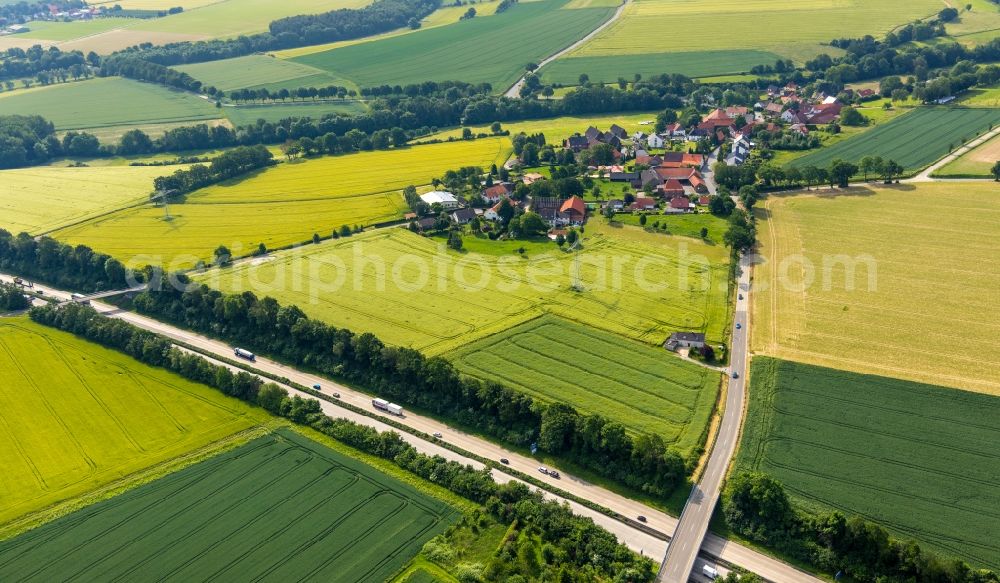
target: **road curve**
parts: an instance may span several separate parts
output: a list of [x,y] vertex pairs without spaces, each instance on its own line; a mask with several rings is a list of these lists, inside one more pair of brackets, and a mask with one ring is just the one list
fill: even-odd
[[[1000,125],[992,130],[958,148],[931,165],[918,174],[911,178],[900,181],[910,183],[916,182],[953,181],[957,179],[939,178],[932,177],[931,174],[961,156],[996,136],[1000,135]],[[993,180],[991,179],[973,179],[976,180]]]
[[744,407],[745,385],[749,360],[748,353],[749,321],[747,317],[750,288],[750,268],[749,255],[744,254],[740,256],[741,273],[737,281],[737,293],[732,334],[732,347],[730,355],[730,372],[736,374],[735,379],[730,373],[724,415],[711,453],[700,482],[692,489],[661,565],[657,581],[665,583],[684,583],[688,581],[705,537],[711,517],[716,505],[724,479],[739,438]]
[[[536,71],[547,64],[577,48],[593,38],[619,18],[630,0],[623,0],[622,4],[618,7],[611,17],[584,37],[558,52],[548,57],[539,62]],[[520,98],[520,89],[524,82],[525,74],[504,93],[504,97],[515,98]]]
[[[328,395],[338,391],[341,401],[367,409],[380,417],[393,420],[428,434],[443,433],[443,439],[465,451],[490,459],[508,458],[511,468],[537,477],[555,487],[629,517],[647,516],[646,526],[663,535],[655,536],[636,527],[570,501],[573,512],[589,517],[635,551],[650,556],[662,555],[667,544],[662,539],[672,536],[678,524],[677,519],[663,512],[605,489],[562,471],[561,480],[537,473],[538,462],[530,457],[513,452],[487,440],[463,432],[437,420],[409,413],[402,417],[395,417],[370,408],[372,396],[315,375],[309,374],[259,356],[252,366],[256,369],[285,378],[304,386],[320,385],[322,392]],[[821,583],[821,581],[785,563],[741,545],[709,534],[701,550],[724,563],[737,565],[776,583]],[[228,344],[131,312],[98,302],[90,302],[94,308],[106,316],[122,319],[136,326],[184,343],[206,353],[232,359],[232,349]],[[481,467],[480,463],[435,443],[405,432],[399,432],[404,440],[414,445],[420,451]],[[330,416],[350,419],[382,431],[394,429],[376,419],[357,413],[320,399],[322,410]],[[44,295],[63,300],[70,299],[70,293],[35,283],[35,290],[44,290]],[[516,479],[502,472],[493,472],[494,478],[501,482]],[[12,276],[0,273],[0,281],[12,281]],[[293,394],[311,397],[290,387],[285,387]],[[557,495],[547,492],[546,497],[562,501]]]

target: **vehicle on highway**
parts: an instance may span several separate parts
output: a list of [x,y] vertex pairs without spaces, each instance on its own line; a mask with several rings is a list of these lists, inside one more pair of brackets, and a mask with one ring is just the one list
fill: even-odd
[[544,466],[540,466],[539,468],[538,466],[538,471],[543,474],[547,475],[549,474],[549,470],[545,467]]
[[321,385],[319,384],[314,384],[312,388],[317,391],[321,390]]
[[743,294],[738,294],[738,299],[741,300],[743,299]]
[[253,352],[237,347],[233,349],[235,356],[251,361],[255,361],[255,356]]
[[399,416],[403,416],[403,408],[397,404],[391,403],[383,399],[376,398],[371,401],[374,408]]
[[442,433],[438,432],[434,432],[433,435],[434,438],[440,439],[443,437]]
[[718,570],[709,565],[704,565],[702,571],[703,575],[709,579],[714,580],[718,578],[719,576]]
[[645,523],[647,522],[647,518],[644,515],[640,515],[637,517],[638,521]]
[[40,295],[44,295],[44,290],[40,289],[39,289],[35,291],[37,292],[36,293]]
[[739,378],[739,375],[737,371],[733,371],[731,376],[732,376],[733,379],[735,379]]
[[509,465],[510,461],[506,458],[500,458],[500,463],[507,465]]
[[332,392],[332,397],[335,398],[339,399],[340,397],[340,393],[338,392],[334,392],[333,394]]
[[560,474],[559,472],[554,470],[550,470],[549,473],[550,476],[554,478],[558,479],[560,478]]
[[735,327],[737,328],[735,329],[741,329],[741,323],[736,323]]
[[83,294],[75,293],[71,293],[71,301],[84,305],[90,305],[90,300],[86,298]]

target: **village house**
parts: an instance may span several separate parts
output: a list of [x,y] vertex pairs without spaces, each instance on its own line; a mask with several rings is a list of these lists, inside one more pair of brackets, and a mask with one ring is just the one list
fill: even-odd
[[666,126],[662,135],[673,141],[681,141],[685,140],[687,136],[686,130],[680,123],[676,122]]
[[564,147],[576,153],[578,153],[588,148],[590,144],[588,137],[575,134],[566,139],[564,142]]
[[616,124],[612,124],[608,132],[620,139],[627,139],[627,134],[626,130],[622,127]]
[[635,212],[650,211],[655,210],[657,203],[656,199],[648,197],[639,197],[628,207],[628,211]]
[[573,196],[564,201],[554,197],[536,197],[531,200],[530,210],[538,215],[551,226],[581,225],[585,221],[586,211],[586,206],[581,197]]
[[510,183],[498,183],[486,188],[482,191],[481,196],[488,204],[494,204],[509,196],[513,190],[513,185]]
[[702,348],[705,344],[705,336],[703,333],[683,332],[676,332],[671,334],[665,345],[668,350],[676,350],[683,347],[688,348]]
[[694,209],[695,205],[685,196],[681,195],[670,198],[668,203],[664,211],[666,213],[687,213]]
[[586,205],[581,197],[574,195],[564,201],[559,210],[558,220],[564,220],[565,224],[578,225],[585,223],[586,211]]
[[463,225],[468,223],[477,216],[474,209],[467,207],[456,210],[450,214],[451,218],[456,224]]
[[525,185],[530,185],[537,181],[546,178],[542,174],[538,173],[525,173],[522,178]]
[[647,146],[651,148],[663,148],[665,141],[663,137],[657,134],[651,134],[647,137],[646,142]]
[[620,199],[613,199],[608,201],[604,204],[604,208],[609,208],[615,212],[619,212],[623,210],[624,206],[624,201]]
[[426,217],[416,221],[416,226],[419,231],[424,231],[433,230],[437,222],[437,218],[433,217]]
[[746,162],[750,155],[751,145],[750,141],[744,136],[740,135],[733,143],[730,153],[726,156],[725,161],[726,165],[731,166],[739,166]]
[[459,206],[458,200],[456,198],[452,193],[445,191],[433,191],[420,195],[421,200],[429,205],[439,204],[446,209],[453,209]]

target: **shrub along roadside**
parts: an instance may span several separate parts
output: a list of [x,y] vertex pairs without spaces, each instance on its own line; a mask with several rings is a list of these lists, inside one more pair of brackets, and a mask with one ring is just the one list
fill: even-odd
[[589,519],[573,515],[566,506],[544,501],[540,492],[531,492],[527,486],[516,482],[500,485],[492,479],[489,469],[479,470],[453,462],[419,453],[395,432],[383,432],[343,419],[332,419],[322,413],[318,401],[288,395],[284,389],[247,372],[232,373],[228,368],[210,363],[202,357],[173,346],[169,340],[123,321],[102,316],[89,306],[69,304],[57,307],[50,305],[31,309],[30,316],[34,321],[60,329],[123,352],[145,363],[165,368],[194,381],[205,384],[299,424],[308,426],[361,451],[388,460],[428,481],[438,484],[463,497],[484,505],[489,512],[504,522],[520,521],[537,529],[543,541],[557,547],[575,580],[614,578],[619,581],[652,581],[655,567],[649,559],[639,557],[617,542],[613,535],[597,526]]
[[922,550],[915,542],[893,539],[885,529],[858,516],[848,518],[838,511],[814,516],[795,511],[780,482],[764,474],[743,472],[730,477],[722,496],[722,510],[729,528],[749,539],[830,572],[841,572],[857,581],[867,583],[998,583],[1000,578],[989,570],[975,570],[963,561],[943,559]]

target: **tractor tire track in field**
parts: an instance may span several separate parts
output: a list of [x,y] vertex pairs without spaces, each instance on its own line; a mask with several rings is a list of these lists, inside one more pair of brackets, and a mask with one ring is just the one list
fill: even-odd
[[64,350],[58,349],[50,338],[45,338],[45,342],[49,345],[58,358],[77,380],[107,417],[111,420],[135,451],[141,453],[146,451],[144,447],[135,439],[122,421],[117,417],[103,400],[99,397],[94,389],[90,384],[69,361]]
[[16,358],[13,352],[2,338],[0,338],[0,348],[5,352],[12,363],[26,383],[32,388],[47,412],[65,433],[68,442],[72,444],[86,464],[90,469],[86,476],[93,475],[97,470],[97,465],[87,452],[83,446],[65,423],[61,416],[58,415],[41,389],[27,371]]

